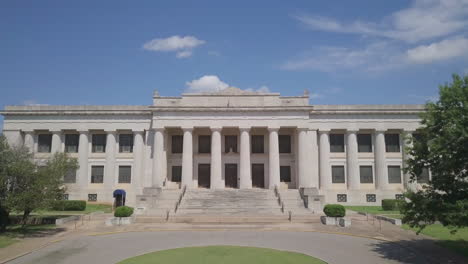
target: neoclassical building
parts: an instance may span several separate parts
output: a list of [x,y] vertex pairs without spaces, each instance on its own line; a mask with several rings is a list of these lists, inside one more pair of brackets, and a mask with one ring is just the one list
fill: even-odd
[[[188,189],[206,188],[213,189],[236,188],[294,189],[310,191],[322,197],[326,203],[365,204],[377,204],[384,198],[400,198],[405,189],[410,187],[409,177],[402,172],[405,162],[405,137],[410,136],[420,125],[419,113],[425,108],[421,105],[310,105],[308,94],[293,97],[272,93],[250,92],[231,87],[215,93],[186,93],[179,97],[164,97],[155,92],[152,106],[7,106],[1,113],[5,116],[3,132],[11,145],[26,145],[34,153],[34,157],[39,163],[56,152],[66,152],[79,160],[79,170],[68,173],[64,180],[67,184],[68,198],[102,202],[113,202],[113,190],[124,189],[127,193],[127,204],[135,204],[137,195],[141,195],[145,188],[176,189],[186,185]],[[421,177],[421,182],[430,177],[427,173]]]

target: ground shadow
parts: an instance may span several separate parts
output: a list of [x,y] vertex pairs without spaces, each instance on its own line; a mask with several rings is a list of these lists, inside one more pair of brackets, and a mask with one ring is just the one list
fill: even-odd
[[59,227],[51,226],[26,226],[24,227],[17,226],[13,227],[9,227],[5,233],[0,233],[0,235],[9,237],[14,238],[30,238],[47,237],[55,235],[66,230],[67,229]]
[[447,241],[437,241],[429,239],[418,239],[414,240],[401,240],[397,242],[389,242],[383,241],[374,243],[372,251],[378,253],[383,259],[396,261],[407,264],[427,264],[432,263],[437,264],[441,263],[454,264],[464,264],[468,263],[468,259],[460,254],[446,248],[438,245],[439,244]]

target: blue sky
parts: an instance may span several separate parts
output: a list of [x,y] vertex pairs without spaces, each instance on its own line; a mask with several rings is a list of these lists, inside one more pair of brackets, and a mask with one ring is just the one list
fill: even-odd
[[452,73],[468,74],[468,0],[320,1],[114,1],[0,1],[0,109],[7,105],[36,104],[85,104],[90,105],[101,104],[150,105],[152,92],[155,88],[163,96],[175,96],[185,91],[209,91],[231,86],[247,89],[279,92],[284,95],[301,95],[306,88],[311,92],[311,104],[394,104],[423,103],[436,95],[438,85],[449,81]]

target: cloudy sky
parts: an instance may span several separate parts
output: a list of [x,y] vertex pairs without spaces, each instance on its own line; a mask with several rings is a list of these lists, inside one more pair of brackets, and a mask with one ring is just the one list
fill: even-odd
[[393,104],[422,103],[436,96],[438,85],[449,81],[452,73],[468,74],[468,0],[462,0],[322,1],[316,0],[278,1],[182,1],[10,1],[0,1],[0,106],[23,104],[144,104],[150,104],[152,91],[156,89],[164,96],[175,96],[185,92],[213,91],[233,86],[245,89],[278,92],[284,95],[301,95],[306,89],[310,91],[312,104]]

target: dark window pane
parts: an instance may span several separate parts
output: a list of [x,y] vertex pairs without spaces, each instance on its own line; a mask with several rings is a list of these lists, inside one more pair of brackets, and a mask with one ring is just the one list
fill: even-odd
[[280,181],[283,182],[291,182],[291,167],[289,166],[280,166]]
[[182,153],[183,149],[183,136],[181,135],[174,135],[172,136],[171,145],[171,149],[173,154]]
[[104,171],[104,166],[92,166],[91,171],[91,183],[103,183]]
[[400,152],[400,145],[399,134],[385,134],[386,152]]
[[119,152],[124,153],[132,153],[133,151],[134,138],[133,134],[120,134],[119,137]]
[[105,134],[93,134],[92,137],[92,152],[103,153],[105,152],[106,148],[106,139],[107,135]]
[[76,183],[76,170],[68,170],[64,177],[64,183],[69,183],[67,184]]
[[230,136],[225,136],[225,153],[234,152],[232,153],[237,153],[237,136],[232,135]]
[[430,178],[429,175],[429,170],[427,168],[423,168],[421,173],[417,178],[417,183],[421,183],[424,184],[429,183]]
[[372,166],[360,166],[360,182],[363,183],[373,183],[373,173]]
[[65,152],[70,153],[76,153],[78,152],[79,140],[79,135],[77,134],[66,134],[65,137]]
[[88,201],[94,202],[97,201],[97,194],[88,194]]
[[199,153],[211,153],[211,136],[207,135],[201,135],[203,136],[199,136],[198,147]]
[[399,166],[388,166],[388,182],[391,183],[401,183],[401,167]]
[[119,177],[118,179],[119,183],[131,183],[131,166],[119,166]]
[[38,152],[43,153],[49,153],[51,152],[52,136],[51,134],[39,134],[38,137]]
[[172,176],[171,181],[174,182],[181,182],[182,166],[172,166]]
[[252,142],[251,143],[252,153],[264,153],[264,136],[262,135],[252,135],[251,138]]
[[330,134],[330,152],[344,152],[344,134]]
[[332,166],[332,183],[345,183],[345,177],[344,166]]
[[279,135],[279,153],[291,153],[291,136],[289,135]]
[[359,134],[357,135],[358,145],[358,152],[372,152],[372,139],[371,134]]

